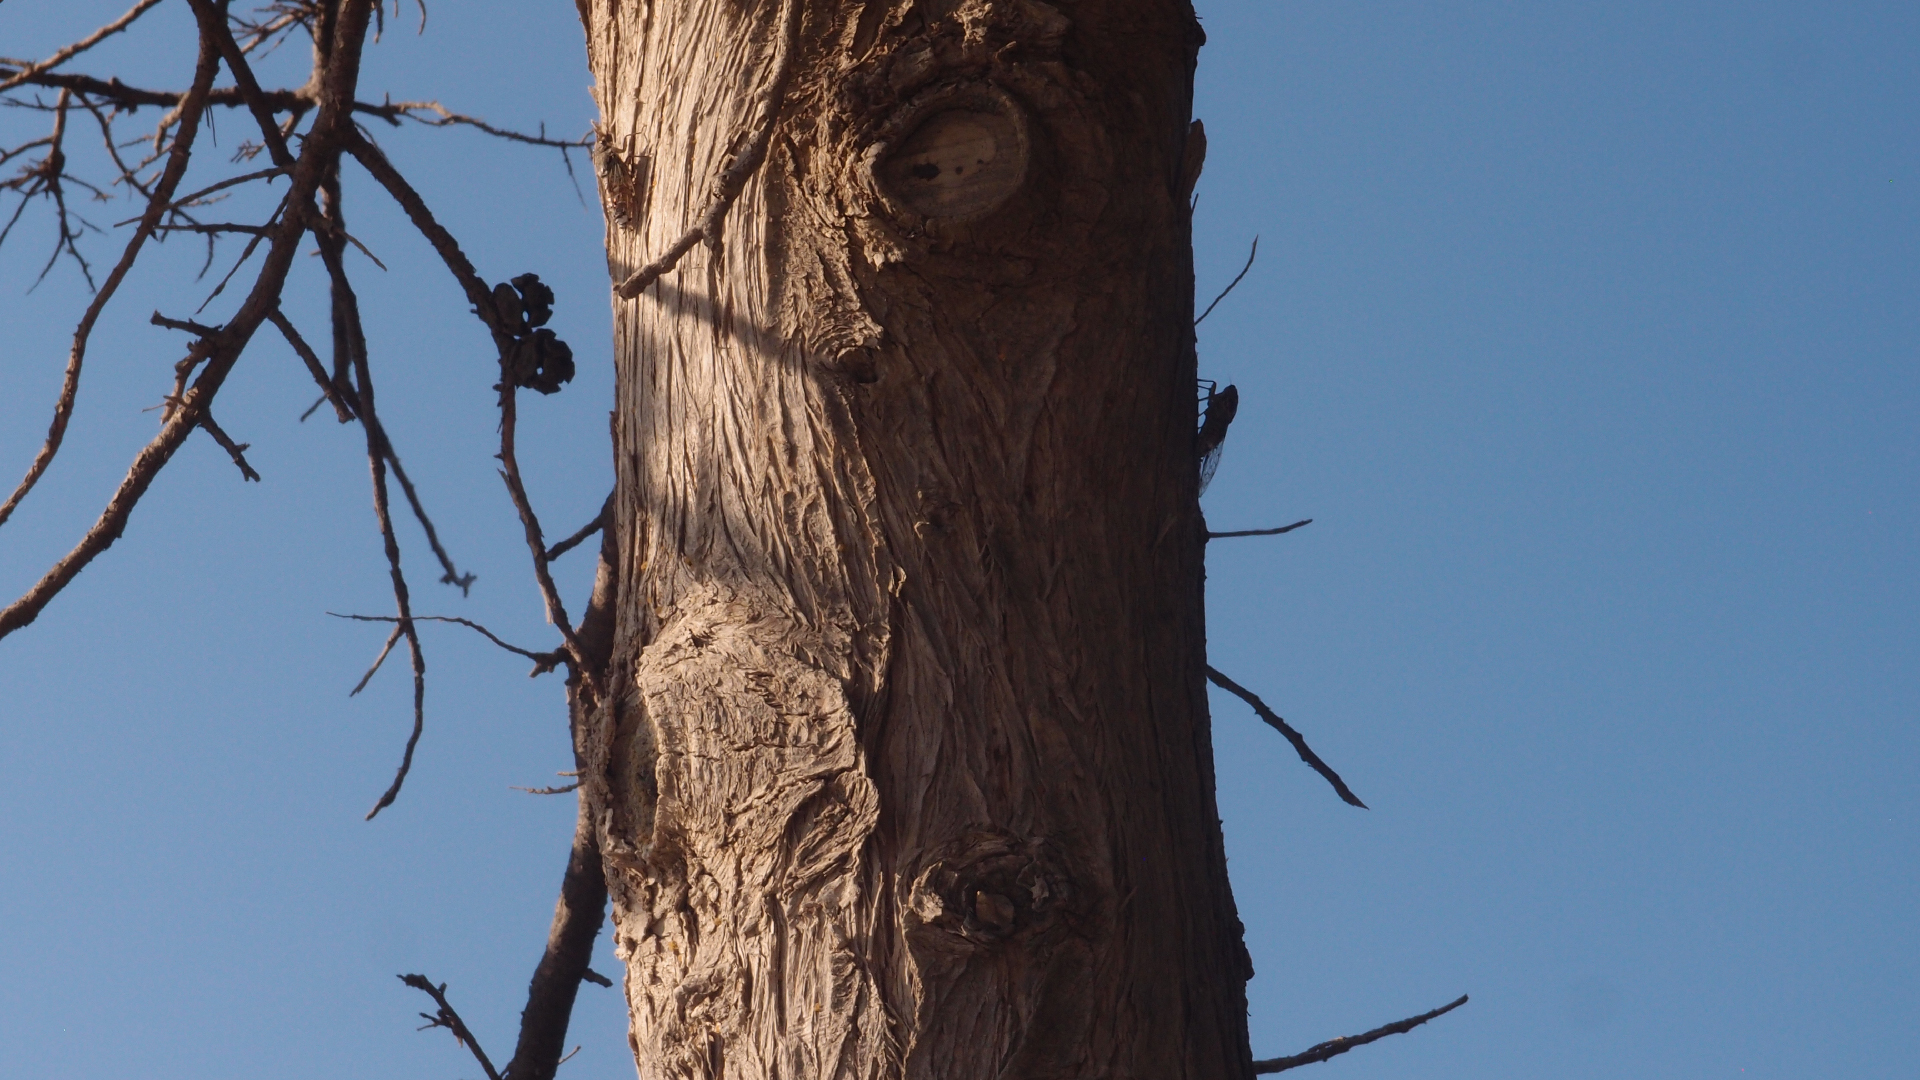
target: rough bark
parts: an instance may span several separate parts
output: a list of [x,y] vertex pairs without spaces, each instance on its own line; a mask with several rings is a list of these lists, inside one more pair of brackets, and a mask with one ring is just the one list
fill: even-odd
[[[1204,686],[1203,525],[1197,509],[1189,194],[1201,140],[1189,138],[1191,76],[1200,30],[1184,0],[1046,4],[1033,0],[790,0],[802,14],[769,152],[712,238],[633,299],[616,299],[616,518],[620,587],[608,702],[585,740],[584,794],[599,832],[641,1076],[704,1078],[1246,1077],[1245,980],[1250,975],[1221,853]],[[655,260],[702,220],[726,167],[751,141],[781,46],[782,0],[581,0],[602,119],[597,157],[614,282]]]

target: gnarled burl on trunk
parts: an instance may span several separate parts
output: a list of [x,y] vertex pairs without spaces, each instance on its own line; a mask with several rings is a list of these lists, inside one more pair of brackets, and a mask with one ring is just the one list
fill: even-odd
[[711,1080],[869,1078],[1230,1078],[1248,1075],[1244,982],[1250,973],[1221,853],[1204,685],[1203,524],[1197,511],[1189,196],[1200,139],[1189,138],[1192,70],[1201,35],[1190,5],[1166,0],[581,0],[600,115],[597,158],[613,281],[626,283],[698,225],[771,116],[767,147],[721,222],[638,295],[616,298],[616,523],[621,585],[609,698],[589,742],[584,792],[600,833],[640,1075]]

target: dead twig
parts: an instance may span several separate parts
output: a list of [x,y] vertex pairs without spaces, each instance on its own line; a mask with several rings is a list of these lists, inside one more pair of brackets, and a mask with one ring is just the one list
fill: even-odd
[[1406,1032],[1468,1003],[1469,995],[1463,995],[1451,1003],[1423,1014],[1385,1025],[1357,1035],[1338,1038],[1318,1044],[1299,1054],[1287,1057],[1254,1061],[1253,1075],[1273,1074],[1309,1064],[1321,1062],[1385,1037]]
[[785,0],[782,6],[771,75],[756,104],[756,115],[750,130],[735,138],[737,149],[718,178],[712,199],[700,220],[656,260],[640,268],[617,286],[615,291],[626,300],[636,297],[676,265],[695,244],[705,241],[718,256],[725,217],[765,158],[783,101],[800,29],[800,0]]
[[1198,326],[1211,312],[1240,282],[1246,275],[1253,264],[1257,251],[1258,235],[1252,241],[1246,264],[1226,288],[1222,290],[1194,322],[1194,326]]
[[102,40],[125,29],[161,0],[138,0],[133,7],[119,18],[101,27],[85,38],[61,49],[45,60],[24,67],[11,76],[0,80],[0,93],[28,82],[98,44]]
[[1256,536],[1277,535],[1286,533],[1307,525],[1311,524],[1313,519],[1305,519],[1282,527],[1268,529],[1209,532],[1206,535],[1208,539]]
[[355,413],[343,394],[327,374],[318,357],[281,310],[277,307],[268,314],[268,318],[281,332],[321,389],[322,397],[315,406],[323,402],[333,404],[339,423],[346,423],[355,418]]
[[435,985],[422,974],[397,975],[405,985],[428,994],[437,1005],[436,1013],[419,1013],[428,1022],[419,1029],[444,1028],[449,1030],[460,1044],[471,1052],[480,1064],[489,1080],[502,1080],[478,1042],[450,1004],[445,994],[446,984]]
[[[488,328],[504,364],[515,345],[514,335],[501,323],[491,290],[479,276],[453,236],[435,218],[424,201],[372,142],[358,137],[348,144],[354,156],[388,191],[449,268],[466,293],[476,314]],[[562,635],[570,661],[595,688],[599,678],[585,665],[583,652],[546,564],[546,549],[538,522],[520,477],[514,440],[517,417],[514,386],[504,375],[500,387],[502,475],[523,525],[548,619]]]
[[[34,586],[0,613],[0,638],[30,623],[77,574],[121,535],[134,507],[197,424],[200,413],[210,406],[254,332],[277,302],[306,224],[300,211],[317,188],[351,124],[350,109],[358,64],[344,61],[329,64],[318,74],[320,111],[304,142],[287,198],[290,211],[274,236],[260,274],[246,300],[225,326],[224,339],[207,359],[206,365],[157,434],[138,455],[93,526]],[[342,4],[333,38],[336,57],[358,59],[370,13],[364,2]],[[218,54],[213,42],[201,36],[201,68],[209,84]]]
[[[369,668],[349,694],[350,697],[355,696],[362,691],[385,662],[393,647],[403,634],[403,628],[396,617],[394,628],[388,636],[382,648]],[[337,616],[335,617],[354,618],[356,616]]]
[[[477,622],[459,617],[437,616],[412,616],[407,621],[394,616],[377,616],[328,612],[330,616],[357,621],[391,623],[398,624],[404,621],[449,623],[466,627],[477,632],[502,649],[546,665],[545,670],[551,670],[558,658],[555,652],[536,652],[508,643]],[[544,673],[537,669],[534,674]]]
[[604,505],[600,513],[578,531],[546,551],[545,558],[550,563],[574,548],[601,529],[604,525],[611,511],[611,495]]
[[1302,760],[1327,780],[1345,803],[1364,809],[1368,808],[1351,790],[1335,771],[1330,768],[1309,746],[1302,735],[1274,712],[1255,694],[1236,683],[1214,668],[1208,665],[1205,669],[1208,679],[1248,703],[1262,719],[1288,739]]
[[556,795],[568,793],[578,790],[582,784],[578,781],[569,784],[551,787],[532,788],[510,785],[510,789],[538,795]]
[[[60,448],[75,405],[79,380],[90,334],[102,311],[127,275],[147,240],[153,235],[167,203],[187,170],[192,144],[196,139],[205,101],[218,70],[217,56],[211,42],[202,41],[191,88],[183,99],[182,119],[166,166],[138,226],[118,261],[90,302],[75,331],[60,392],[48,434],[25,475],[4,504],[0,504],[0,525],[4,523],[45,473]],[[0,636],[10,629],[0,620]]]
[[245,481],[259,482],[261,477],[246,460],[244,452],[251,444],[237,443],[213,420],[210,410],[203,410],[199,418],[199,425],[227,452],[234,463],[240,470]]

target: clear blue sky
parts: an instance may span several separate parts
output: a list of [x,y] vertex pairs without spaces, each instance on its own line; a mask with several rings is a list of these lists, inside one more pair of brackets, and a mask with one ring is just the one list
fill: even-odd
[[[1210,655],[1299,726],[1374,809],[1346,808],[1233,698],[1215,695],[1220,791],[1234,882],[1259,975],[1250,986],[1254,1052],[1273,1056],[1473,994],[1458,1014],[1312,1070],[1336,1078],[1909,1078],[1920,1074],[1920,558],[1920,362],[1920,9],[1909,3],[1349,3],[1207,2],[1197,104],[1211,141],[1195,227],[1202,302],[1232,277],[1257,232],[1260,261],[1201,330],[1202,374],[1239,385],[1242,404],[1205,509],[1217,530],[1316,521],[1285,538],[1218,541],[1210,555]],[[262,338],[220,398],[218,414],[266,478],[246,486],[210,440],[192,440],[109,551],[33,627],[0,643],[0,1073],[73,1078],[474,1076],[445,1034],[413,1032],[423,1000],[392,977],[417,970],[442,980],[495,1056],[505,1057],[549,917],[572,821],[572,801],[517,793],[570,766],[558,686],[456,628],[429,629],[428,730],[402,800],[371,825],[359,819],[388,781],[409,724],[403,664],[346,698],[383,635],[323,612],[390,610],[358,429],[296,419],[313,393],[292,355]],[[419,611],[467,615],[528,646],[551,642],[494,466],[491,353],[450,280],[361,175],[350,175],[349,220],[391,269],[356,262],[385,415],[457,561],[480,575],[470,600],[440,585],[416,530],[402,531]],[[377,132],[492,280],[537,270],[560,294],[554,324],[582,360],[574,385],[524,408],[522,461],[553,536],[590,518],[607,487],[608,307],[598,211],[578,201],[557,159],[459,132]],[[0,534],[0,591],[11,599],[79,535],[145,438],[182,342],[144,320],[199,304],[194,245],[180,240],[144,264],[96,338],[69,444],[49,479]],[[568,134],[592,119],[573,5],[440,2],[421,38],[405,12],[370,56],[365,87]],[[44,432],[82,291],[66,265],[29,293],[52,226],[33,210],[0,255],[0,482],[12,484]],[[77,67],[179,85],[190,68],[182,3]],[[43,55],[126,4],[14,0],[0,8],[0,54]],[[629,1076],[618,993],[584,986],[565,1077]],[[216,177],[247,125],[229,114],[196,165]],[[318,334],[317,266],[301,265],[289,309]],[[562,579],[577,606],[588,563],[573,556]],[[293,45],[272,66],[294,80],[306,57]],[[7,112],[0,132],[17,141],[36,118]],[[103,225],[132,215],[125,203],[88,210]],[[87,250],[109,264],[118,244],[92,236]]]

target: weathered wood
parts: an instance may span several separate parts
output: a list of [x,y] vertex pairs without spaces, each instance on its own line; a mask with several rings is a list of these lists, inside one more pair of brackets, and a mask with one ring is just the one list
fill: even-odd
[[[597,817],[641,1076],[703,1078],[1224,1078],[1248,1075],[1244,982],[1250,974],[1221,854],[1204,686],[1203,540],[1196,495],[1188,135],[1196,20],[1180,0],[1049,5],[1033,0],[796,0],[804,17],[769,152],[710,241],[616,309],[616,520],[621,585],[609,704],[587,742],[583,793]],[[716,181],[752,135],[777,48],[782,0],[583,1],[601,121],[598,163],[614,282],[659,259],[715,203]]]

